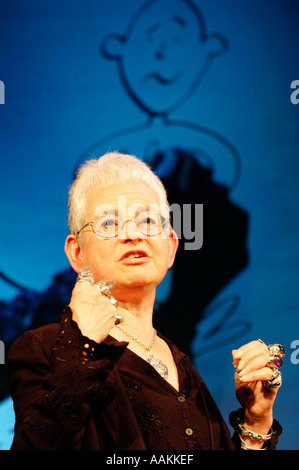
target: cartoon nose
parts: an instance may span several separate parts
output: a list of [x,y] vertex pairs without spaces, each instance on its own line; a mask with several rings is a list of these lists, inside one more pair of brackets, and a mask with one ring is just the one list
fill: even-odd
[[158,60],[162,60],[166,58],[167,43],[165,42],[161,42],[155,53],[155,58]]

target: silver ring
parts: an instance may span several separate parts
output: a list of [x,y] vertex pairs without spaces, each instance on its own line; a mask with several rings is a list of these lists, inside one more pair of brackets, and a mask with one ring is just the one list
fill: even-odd
[[[92,272],[86,267],[80,271],[75,284],[84,282],[100,290],[101,294],[105,296],[114,307],[117,308],[119,302],[111,294],[111,292],[115,286],[115,284],[113,281],[105,280],[98,281],[97,283],[94,283],[94,278]],[[123,321],[123,317],[117,313],[115,315],[115,326]]]
[[268,381],[263,381],[263,385],[267,388],[272,389],[279,388],[282,384],[282,378],[281,373],[276,367],[276,370],[274,370],[271,379],[267,380]]
[[121,323],[121,321],[122,323],[124,319],[123,318],[120,314],[116,313],[115,316],[115,325],[117,325]]
[[103,293],[107,293],[109,296],[111,293],[111,292],[115,286],[115,284],[113,281],[105,280],[100,280],[94,284],[94,286],[99,288]]
[[101,280],[97,282],[93,285],[93,286],[99,289],[103,295],[110,296],[111,294],[111,292],[115,286],[115,284],[113,281],[105,280]]
[[94,278],[92,272],[88,269],[90,268],[84,267],[80,272],[77,277],[76,284],[82,282],[84,282],[90,285],[93,285],[94,283]]
[[269,354],[269,360],[267,366],[273,369],[275,368],[279,368],[281,367],[283,363],[282,359],[283,359],[285,355],[285,351],[282,345],[278,344],[272,344],[268,346]]
[[94,284],[93,287],[98,288],[102,294],[103,295],[108,298],[108,299],[112,305],[116,307],[118,306],[118,302],[111,294],[112,289],[114,288],[115,284],[113,281],[101,280]]
[[[115,283],[113,281],[105,280],[101,280],[94,284],[94,287],[98,288],[101,292],[109,301],[116,309],[118,305],[118,301],[111,294],[112,289],[115,287]],[[117,325],[123,321],[123,317],[119,314],[117,312],[115,315],[115,325]]]

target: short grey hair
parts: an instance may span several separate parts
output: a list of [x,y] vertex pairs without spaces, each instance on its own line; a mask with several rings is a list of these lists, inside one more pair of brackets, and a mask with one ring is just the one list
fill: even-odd
[[88,192],[96,187],[105,187],[116,184],[130,182],[141,182],[149,186],[156,191],[159,198],[159,203],[169,207],[166,191],[161,181],[158,177],[145,162],[134,156],[115,152],[110,152],[97,159],[88,160],[79,168],[74,181],[70,187],[68,207],[69,211],[68,216],[69,229],[71,234],[75,234],[79,231],[86,221],[84,219],[86,212],[86,200]]

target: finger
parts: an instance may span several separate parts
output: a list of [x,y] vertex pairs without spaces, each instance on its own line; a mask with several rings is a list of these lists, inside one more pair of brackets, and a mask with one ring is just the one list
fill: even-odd
[[263,357],[259,357],[255,359],[244,365],[240,362],[238,365],[239,376],[242,377],[254,371],[260,370],[266,366],[267,362]]
[[92,289],[93,286],[89,283],[85,281],[79,281],[81,282],[76,282],[76,284],[74,286],[73,291],[77,292],[84,291],[82,292]]
[[235,355],[235,357],[236,359],[241,357],[244,353],[248,352],[254,348],[259,345],[264,347],[267,348],[267,346],[259,340],[254,340],[242,346],[236,350],[233,350]]
[[90,296],[93,296],[102,298],[102,297],[107,299],[107,296],[103,294],[103,293],[100,288],[99,288],[94,284],[92,285],[87,282],[83,281],[81,281],[76,283],[73,289],[73,292]]
[[251,352],[250,356],[245,356],[238,364],[238,369],[240,372],[240,376],[245,375],[250,372],[260,369],[266,366],[268,361],[269,356],[268,351],[264,351],[260,352],[256,351],[256,353]]
[[258,369],[247,373],[243,375],[239,374],[237,376],[240,381],[245,383],[261,381],[266,381],[271,379],[273,375],[273,371],[268,367],[265,367]]
[[269,352],[267,346],[263,344],[258,341],[255,341],[250,343],[244,347],[240,348],[236,353],[234,352],[233,356],[235,361],[238,366],[238,369],[241,370],[248,367],[249,364],[251,364],[251,368],[258,368],[262,367],[266,365],[269,357]]
[[99,305],[110,304],[109,299],[101,293],[99,289],[96,289],[92,286],[84,282],[80,282],[74,286],[72,293],[70,305],[71,306],[84,304],[89,305],[95,305],[93,306]]

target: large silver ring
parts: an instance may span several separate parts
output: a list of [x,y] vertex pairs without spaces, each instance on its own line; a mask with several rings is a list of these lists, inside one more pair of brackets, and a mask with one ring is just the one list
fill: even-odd
[[273,370],[276,368],[280,368],[282,366],[283,362],[282,360],[285,355],[285,351],[282,345],[278,344],[272,344],[268,346],[269,354],[269,359],[267,365],[269,367]]
[[279,388],[282,384],[282,379],[281,372],[276,368],[277,369],[273,370],[273,374],[271,378],[272,379],[266,380],[268,381],[263,381],[264,386],[267,388],[272,389]]
[[[103,295],[108,298],[109,302],[116,308],[118,305],[118,301],[111,294],[111,292],[115,286],[115,284],[113,281],[105,280],[98,281],[97,283],[94,283],[94,277],[92,273],[89,268],[85,267],[80,272],[77,277],[76,284],[83,282],[88,284],[100,290]],[[117,313],[115,315],[115,326],[123,321],[123,317]]]
[[118,302],[111,294],[112,289],[115,287],[115,283],[113,281],[105,280],[100,280],[92,286],[98,289],[99,289],[102,294],[103,295],[108,298],[108,299],[112,305],[116,307],[118,306]]
[[[115,287],[115,283],[112,281],[106,280],[103,280],[99,281],[93,285],[94,287],[99,289],[104,296],[108,298],[109,301],[116,309],[118,305],[118,301],[111,294],[112,289]],[[116,313],[115,316],[115,326],[123,321],[123,318],[120,314]]]
[[113,281],[105,280],[100,280],[94,284],[94,287],[98,288],[101,292],[104,295],[108,297],[111,296],[111,293],[114,287],[115,287],[115,283]]
[[82,282],[84,282],[90,285],[93,285],[94,283],[94,278],[92,272],[88,269],[90,268],[84,267],[80,272],[77,277],[76,284]]

